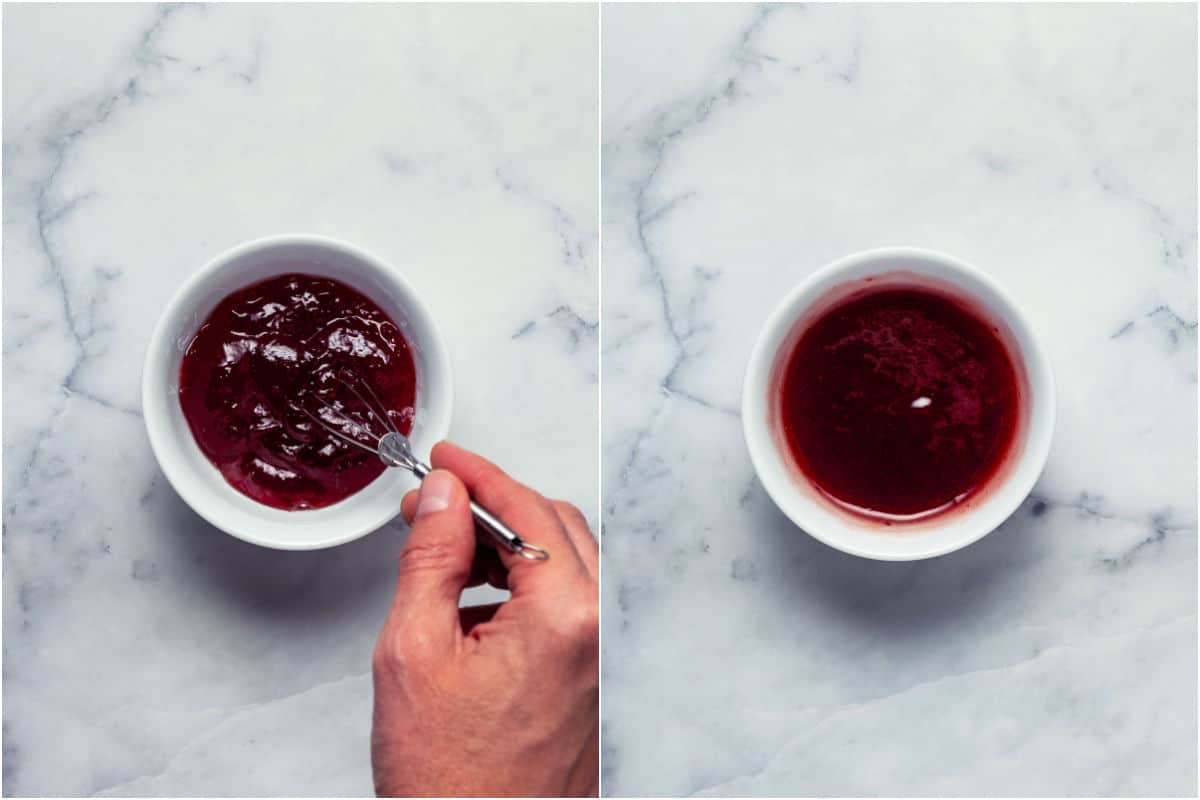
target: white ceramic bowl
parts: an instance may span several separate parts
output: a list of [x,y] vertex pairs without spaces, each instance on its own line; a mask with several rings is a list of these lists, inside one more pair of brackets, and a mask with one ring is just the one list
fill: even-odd
[[143,414],[150,442],[159,464],[175,491],[203,518],[233,536],[258,545],[285,550],[318,549],[351,541],[379,528],[398,513],[403,493],[417,484],[404,470],[390,469],[354,495],[331,506],[313,510],[286,511],[262,505],[232,488],[199,449],[183,415],[177,393],[182,357],[195,333],[216,305],[232,292],[280,273],[298,272],[334,278],[368,296],[400,327],[413,352],[417,382],[414,425],[410,437],[416,453],[427,455],[435,443],[447,436],[453,400],[451,370],[447,350],[427,308],[413,288],[395,268],[375,256],[341,241],[310,235],[280,235],[244,243],[216,257],[187,280],[166,307],[152,335],[143,370]]
[[[941,253],[909,248],[885,248],[850,255],[819,269],[791,291],[769,316],[751,354],[743,388],[742,413],[744,432],[751,459],[764,488],[783,512],[800,528],[828,545],[857,556],[894,561],[929,558],[948,553],[975,542],[1000,525],[1030,493],[1047,460],[1055,418],[1055,388],[1049,361],[1026,319],[999,286],[977,268]],[[778,404],[782,366],[808,323],[855,288],[916,284],[942,289],[967,302],[996,326],[1016,364],[1023,406],[1011,455],[986,486],[954,509],[922,520],[887,525],[846,511],[818,490],[796,466],[781,433]]]

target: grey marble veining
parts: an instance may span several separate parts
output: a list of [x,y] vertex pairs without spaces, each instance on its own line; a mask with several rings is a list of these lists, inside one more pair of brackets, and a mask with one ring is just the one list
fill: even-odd
[[140,419],[140,372],[147,339],[163,305],[186,276],[215,254],[243,240],[279,232],[314,232],[351,240],[397,265],[426,298],[447,339],[457,381],[452,437],[492,458],[549,495],[570,499],[597,520],[597,12],[594,6],[261,5],[18,5],[4,8],[4,540],[4,792],[37,795],[357,795],[371,792],[367,747],[370,701],[369,655],[393,588],[402,522],[347,546],[321,552],[279,553],[246,545],[207,526],[178,499],[157,470]]
[[[603,454],[603,790],[610,795],[1194,795],[1197,789],[1196,586],[1196,10],[1187,5],[605,5],[602,20]],[[741,434],[740,393],[746,359],[763,321],[783,293],[820,265],[854,251],[898,243],[944,250],[987,268],[1016,297],[1044,338],[1059,385],[1059,418],[1050,461],[1033,496],[1001,529],[964,551],[921,564],[874,563],[839,554],[798,531],[779,513],[754,477]]]

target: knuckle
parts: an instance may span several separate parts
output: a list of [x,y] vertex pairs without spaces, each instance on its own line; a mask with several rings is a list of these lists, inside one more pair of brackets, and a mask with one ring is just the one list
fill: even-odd
[[372,669],[375,674],[388,674],[397,671],[403,663],[401,655],[402,650],[396,646],[395,638],[384,633],[377,642],[372,657]]
[[560,608],[556,615],[556,630],[561,641],[572,647],[588,649],[595,648],[598,644],[600,624],[599,609],[594,593],[589,594],[566,604]]
[[421,639],[408,634],[403,629],[386,632],[380,636],[373,653],[372,664],[373,670],[378,674],[394,674],[410,671],[424,660],[425,650]]
[[573,523],[586,529],[588,526],[586,518],[578,507],[569,502],[561,500],[554,500],[553,504],[556,510],[565,522]]
[[430,569],[437,569],[442,567],[453,558],[453,549],[446,541],[435,541],[415,543],[411,541],[401,550],[398,560],[400,574],[421,572]]

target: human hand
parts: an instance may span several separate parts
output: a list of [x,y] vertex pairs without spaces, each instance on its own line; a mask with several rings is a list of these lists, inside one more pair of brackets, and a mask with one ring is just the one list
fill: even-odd
[[[598,792],[598,546],[579,510],[565,502],[549,500],[506,475],[496,465],[444,441],[432,449],[432,471],[402,502],[402,513],[413,525],[400,556],[397,592],[377,644],[373,664],[375,700],[371,745],[376,792],[382,796],[595,796]],[[467,492],[510,527],[551,554],[548,561],[533,561],[477,543]],[[485,581],[512,591],[505,603],[459,609],[462,588]]]

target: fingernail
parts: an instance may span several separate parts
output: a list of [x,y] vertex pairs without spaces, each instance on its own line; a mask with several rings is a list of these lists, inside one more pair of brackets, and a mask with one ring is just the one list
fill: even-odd
[[449,507],[454,488],[452,475],[442,470],[434,470],[427,475],[421,485],[417,511],[417,517],[444,510]]

